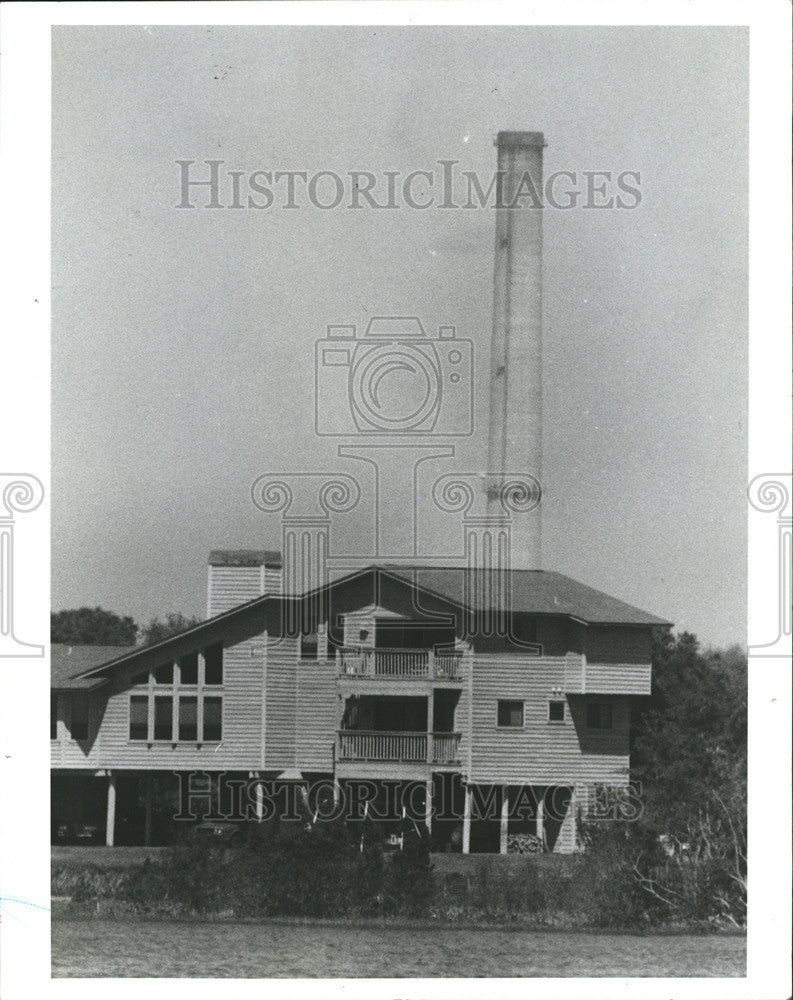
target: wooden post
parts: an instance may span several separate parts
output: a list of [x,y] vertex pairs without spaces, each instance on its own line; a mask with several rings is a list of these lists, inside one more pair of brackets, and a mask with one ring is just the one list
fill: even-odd
[[113,847],[114,845],[115,813],[116,809],[116,778],[114,774],[108,772],[107,799],[106,832],[106,846]]
[[255,787],[255,811],[256,823],[263,823],[264,807],[264,789],[261,780],[260,775],[257,775],[257,783]]
[[463,822],[463,831],[462,854],[470,854],[470,836],[471,818],[472,796],[472,789],[470,784],[465,787],[464,809]]
[[433,779],[431,774],[426,783],[425,804],[425,822],[428,832],[431,833],[432,827],[433,792]]
[[499,850],[500,854],[506,854],[508,846],[508,826],[509,804],[509,787],[505,785],[501,787],[501,803],[500,826],[500,843]]
[[152,836],[152,791],[153,777],[151,772],[146,772],[144,780],[144,808],[145,812],[144,819],[144,844],[150,847]]
[[545,788],[540,793],[537,799],[536,822],[536,835],[541,841],[544,851],[545,849],[544,818],[544,806]]
[[430,690],[427,701],[427,746],[426,750],[427,754],[427,762],[431,765],[434,761],[434,742],[433,738],[434,722],[434,691]]

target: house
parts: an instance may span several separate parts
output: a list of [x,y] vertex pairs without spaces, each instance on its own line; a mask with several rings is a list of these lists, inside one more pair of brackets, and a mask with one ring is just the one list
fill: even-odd
[[[504,578],[484,569],[368,566],[302,595],[279,593],[279,556],[271,552],[214,552],[209,564],[209,619],[149,647],[53,649],[51,746],[54,837],[79,815],[105,844],[164,842],[169,832],[158,828],[157,798],[164,786],[178,787],[182,805],[228,813],[232,795],[238,795],[232,812],[263,820],[271,814],[271,798],[299,785],[305,797],[323,788],[332,802],[393,824],[406,814],[420,817],[431,831],[435,849],[506,853],[531,843],[559,853],[576,849],[575,813],[595,788],[627,789],[629,778],[629,729],[632,703],[650,693],[652,632],[669,623],[555,572],[513,569]],[[222,777],[222,798],[212,799],[203,782]]]

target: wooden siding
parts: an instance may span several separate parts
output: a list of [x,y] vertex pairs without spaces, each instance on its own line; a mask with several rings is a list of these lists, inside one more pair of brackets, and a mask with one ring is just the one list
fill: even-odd
[[[343,616],[343,646],[360,646],[373,649],[375,641],[376,619],[398,619],[404,616],[379,606],[369,606],[348,613]],[[360,639],[360,630],[365,630],[369,633],[364,641]]]
[[262,565],[249,567],[239,566],[210,566],[208,588],[208,616],[212,617],[256,598],[266,593],[270,594],[280,592],[281,582],[281,572],[277,569],[271,569]]
[[[88,741],[75,742],[69,735],[66,721],[59,721],[59,739],[51,742],[51,757],[53,766],[64,768],[182,770],[201,768],[216,770],[231,769],[258,769],[261,765],[262,694],[265,648],[265,636],[256,636],[236,643],[223,651],[224,685],[205,689],[206,696],[221,695],[223,699],[222,742],[199,745],[192,743],[130,741],[129,736],[129,709],[131,692],[145,694],[148,688],[130,688],[130,681],[141,669],[140,665],[120,670],[111,687],[90,693]],[[68,720],[68,696],[62,693],[59,697],[59,720]],[[172,689],[164,688],[156,693],[169,695]]]
[[651,664],[621,663],[586,663],[584,670],[584,694],[606,694],[649,695],[651,691]]
[[[547,722],[549,696],[564,688],[565,658],[476,655],[474,661],[471,682],[470,780],[485,783],[528,783],[546,785],[572,785],[576,783],[625,783],[628,778],[629,701],[625,698],[613,698],[613,728],[609,730],[590,730],[586,728],[586,698],[566,698],[564,723]],[[524,701],[524,726],[514,729],[497,727],[497,704],[499,699]]]
[[297,764],[297,716],[298,704],[297,639],[285,637],[273,640],[267,651],[265,704],[264,766],[269,769],[294,768]]
[[336,681],[336,663],[332,660],[318,661],[301,661],[298,667],[298,685],[297,718],[298,746],[296,764],[301,770],[331,772],[333,764],[333,747],[338,726],[339,704]]

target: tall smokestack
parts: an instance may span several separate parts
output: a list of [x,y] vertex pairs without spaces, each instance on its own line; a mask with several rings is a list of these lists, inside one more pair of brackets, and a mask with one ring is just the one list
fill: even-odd
[[[529,473],[541,483],[542,433],[542,331],[541,327],[543,151],[545,143],[541,132],[501,132],[496,137],[498,175],[495,253],[493,332],[492,341],[488,469],[497,479],[489,483],[488,517],[504,516],[497,488],[512,474]],[[540,507],[516,518],[512,529],[511,560],[512,568],[539,569],[541,562]]]

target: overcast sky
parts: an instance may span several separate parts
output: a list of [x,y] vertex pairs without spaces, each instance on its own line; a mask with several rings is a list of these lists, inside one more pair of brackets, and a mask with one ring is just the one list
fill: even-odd
[[446,324],[474,342],[475,434],[457,445],[458,468],[484,469],[495,219],[493,210],[319,210],[303,196],[299,210],[180,210],[179,160],[223,160],[221,171],[307,171],[435,171],[446,158],[488,180],[495,166],[494,133],[505,128],[545,132],[545,171],[639,171],[642,203],[634,210],[544,211],[544,564],[674,622],[711,644],[745,643],[747,335],[747,32],[737,28],[76,28],[53,30],[53,609],[97,604],[143,622],[171,611],[203,615],[209,549],[279,547],[278,521],[252,506],[250,484],[266,471],[348,468],[335,454],[335,442],[313,433],[314,344],[329,324],[364,324],[375,314],[418,315],[429,333]]

